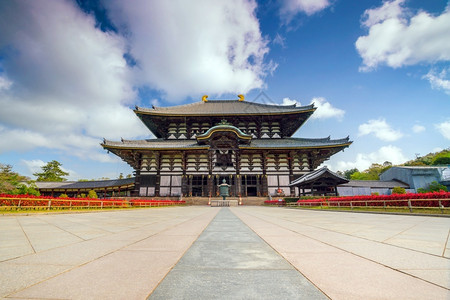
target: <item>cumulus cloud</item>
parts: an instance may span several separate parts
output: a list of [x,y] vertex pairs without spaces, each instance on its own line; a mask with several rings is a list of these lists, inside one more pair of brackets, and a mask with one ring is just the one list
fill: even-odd
[[[317,108],[315,112],[311,117],[311,119],[321,119],[336,118],[341,121],[345,113],[345,111],[341,109],[335,107],[323,97],[315,97],[309,102]],[[291,105],[296,104],[297,106],[301,106],[301,104],[298,100],[287,98],[283,98],[283,101],[281,105]]]
[[413,126],[412,129],[414,133],[420,133],[425,131],[427,129],[423,126],[421,125],[417,125],[417,124]]
[[394,164],[399,164],[404,163],[407,159],[402,152],[400,148],[390,145],[382,147],[376,151],[369,153],[357,153],[355,161],[340,161],[336,163],[336,170],[342,170],[340,171],[356,168],[360,170],[365,170],[369,168],[372,163],[377,163],[381,164],[388,161]]
[[381,118],[376,120],[370,120],[366,123],[360,125],[358,129],[358,135],[361,136],[372,134],[381,140],[386,141],[395,141],[401,138],[404,135],[399,131],[392,129],[390,125],[383,119]]
[[262,37],[255,11],[257,6],[254,0],[213,1],[205,0],[192,1],[187,4],[184,0],[172,1],[157,1],[137,0],[131,5],[126,1],[117,0],[104,2],[110,13],[111,19],[127,38],[131,56],[136,60],[135,75],[137,81],[159,90],[172,101],[182,101],[187,96],[199,96],[204,94],[243,93],[264,86],[264,77],[276,67],[272,62],[265,63],[264,59],[269,50],[267,46],[268,40]]
[[301,103],[296,100],[288,98],[287,96],[285,99],[284,97],[282,101],[282,105],[291,105],[296,104],[297,106],[301,106]]
[[112,32],[103,32],[96,27],[94,18],[82,12],[72,1],[43,1],[27,3],[8,1],[0,3],[0,49],[2,56],[0,63],[0,101],[0,139],[9,143],[0,143],[0,152],[13,151],[24,151],[39,147],[62,150],[71,154],[102,161],[112,161],[99,146],[102,137],[118,139],[121,135],[128,138],[143,135],[148,135],[148,131],[133,113],[129,107],[136,97],[132,82],[132,74],[123,56],[126,51],[126,42],[124,38]]
[[314,14],[326,8],[332,4],[329,0],[280,0],[280,14],[285,23],[289,23],[296,14],[300,13],[304,13],[309,16]]
[[436,127],[441,134],[447,139],[450,140],[450,120],[444,122],[437,124],[436,123]]
[[419,11],[416,15],[404,7],[405,0],[395,0],[393,1],[385,1],[381,7],[366,10],[364,14],[362,24],[368,28],[368,35],[359,37],[355,44],[358,51],[363,60],[363,64],[360,69],[362,71],[369,71],[374,69],[380,64],[385,64],[394,68],[422,63],[431,63],[450,60],[450,30],[450,5],[439,15],[435,16],[423,11]]
[[311,102],[312,104],[313,102],[316,108],[317,106],[317,109],[311,118],[314,119],[319,119],[336,118],[341,121],[345,113],[345,111],[344,110],[333,107],[325,98],[319,97],[317,98],[313,98]]
[[423,78],[427,79],[430,83],[433,89],[443,90],[446,93],[450,95],[450,80],[449,80],[447,75],[450,68],[446,69],[445,69],[438,73],[434,70],[430,70]]
[[[38,172],[42,172],[42,167],[48,163],[38,159],[34,160],[23,160],[22,158],[21,162],[24,166],[25,165],[31,175],[32,174]],[[75,180],[80,177],[76,174],[78,173],[73,170],[67,169],[62,166],[60,166],[61,170],[69,174],[70,175],[63,177],[69,180]]]

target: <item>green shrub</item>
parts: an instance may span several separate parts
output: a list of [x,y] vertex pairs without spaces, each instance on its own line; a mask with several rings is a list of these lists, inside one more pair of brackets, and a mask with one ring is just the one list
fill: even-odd
[[90,198],[97,199],[98,197],[97,193],[93,190],[89,190],[87,197]]
[[64,193],[62,194],[60,194],[59,198],[68,198],[68,195]]
[[434,181],[430,183],[428,187],[428,191],[433,192],[438,192],[442,190],[443,191],[448,191],[447,187],[443,185],[438,183],[437,181]]
[[392,194],[406,194],[406,192],[405,188],[399,187],[394,187],[392,190]]

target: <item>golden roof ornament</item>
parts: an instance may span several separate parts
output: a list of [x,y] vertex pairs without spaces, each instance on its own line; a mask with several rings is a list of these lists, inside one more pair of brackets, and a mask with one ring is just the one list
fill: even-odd
[[204,102],[207,102],[208,100],[207,101],[208,95],[204,95],[202,98],[203,103]]
[[238,95],[239,101],[244,101],[244,97],[245,98],[243,94],[240,94]]

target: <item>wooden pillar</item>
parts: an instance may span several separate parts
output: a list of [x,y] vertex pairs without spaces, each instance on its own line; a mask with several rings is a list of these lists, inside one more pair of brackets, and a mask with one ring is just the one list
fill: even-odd
[[140,169],[136,169],[135,172],[135,180],[134,189],[132,191],[132,196],[139,196],[140,184],[141,177],[140,174]]
[[187,155],[185,151],[182,151],[181,153],[182,165],[182,172],[181,183],[181,192],[184,197],[187,197],[189,194],[188,180],[188,176],[186,175],[187,167]]
[[207,189],[207,194],[206,196],[210,197],[214,197],[214,186],[213,167],[213,159],[214,155],[213,150],[209,150],[208,153],[208,170]]
[[268,188],[267,169],[267,161],[268,153],[269,152],[265,151],[263,152],[262,153],[262,160],[261,158],[262,165],[262,169],[263,173],[261,183],[261,195],[264,196],[268,196],[269,193]]
[[192,185],[193,175],[188,175],[188,195],[191,196],[192,194]]
[[236,150],[235,153],[235,163],[236,169],[235,167],[236,172],[235,179],[235,191],[236,195],[234,196],[240,196],[242,195],[241,178],[240,172],[241,166],[241,154],[240,152]]
[[[288,155],[288,160],[289,178],[289,183],[291,183],[294,179],[294,173],[293,175],[294,167],[294,157],[295,153],[294,151],[290,151]],[[290,196],[293,197],[295,196],[295,188],[294,186],[290,186]]]
[[214,196],[214,176],[213,178],[212,174],[208,174],[207,183],[207,195],[205,196],[212,197]]
[[159,197],[160,195],[160,179],[161,161],[161,154],[160,152],[156,152],[155,155],[156,169],[157,173],[156,175],[155,192],[155,196]]
[[257,173],[256,180],[257,186],[257,190],[256,192],[258,197],[260,197],[262,195],[261,190],[261,181],[262,177],[258,174]]

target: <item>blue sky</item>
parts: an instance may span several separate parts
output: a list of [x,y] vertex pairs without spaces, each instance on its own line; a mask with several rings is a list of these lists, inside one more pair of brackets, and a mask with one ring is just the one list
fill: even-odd
[[344,170],[356,167],[363,171],[373,163],[391,162],[398,164],[422,155],[448,148],[450,139],[450,12],[448,1],[381,0],[350,0],[190,1],[120,1],[58,1],[42,0],[38,1],[1,1],[0,9],[0,162],[12,165],[14,170],[29,177],[48,161],[59,160],[70,174],[69,179],[116,178],[120,173],[129,174],[133,170],[114,155],[106,153],[99,145],[103,138],[114,140],[148,138],[153,137],[132,112],[134,106],[168,106],[199,101],[205,93],[212,99],[235,99],[237,94],[245,94],[247,101],[262,101],[280,105],[296,103],[307,105],[313,102],[319,109],[294,136],[343,138],[349,135],[354,142],[348,149],[332,157],[326,164],[334,170]]

